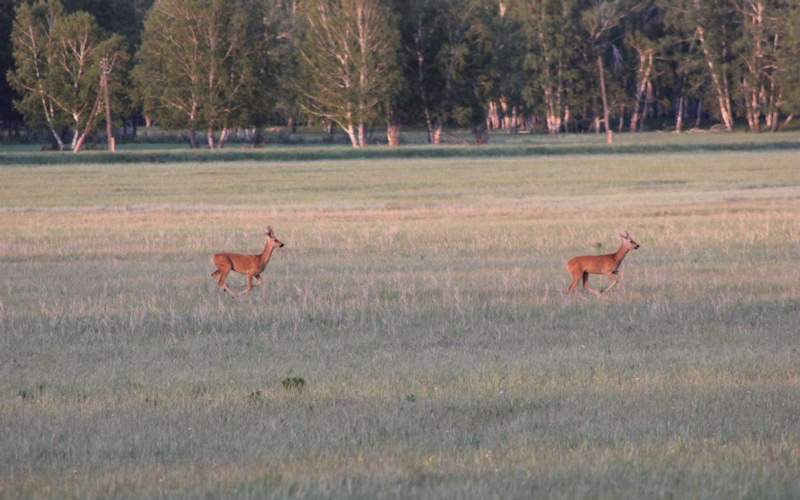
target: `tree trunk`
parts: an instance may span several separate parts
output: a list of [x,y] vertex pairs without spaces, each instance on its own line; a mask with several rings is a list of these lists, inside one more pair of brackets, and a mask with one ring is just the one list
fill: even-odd
[[73,141],[74,144],[73,148],[73,152],[76,153],[80,152],[85,142],[87,137],[92,131],[96,117],[99,113],[99,108],[102,97],[102,93],[98,92],[94,105],[89,115],[83,132],[78,135],[77,120],[76,121],[76,129]]
[[57,145],[59,151],[63,151],[65,147],[63,141],[59,135],[55,130],[52,118],[53,110],[51,109],[48,110],[47,102],[42,91],[40,94],[45,116],[46,121],[49,129]]
[[400,143],[400,124],[388,122],[387,125],[387,137],[388,145],[392,147],[397,147]]
[[[766,112],[767,126],[774,133],[778,128],[778,123],[779,115],[778,104],[781,100],[782,96],[782,90],[779,85],[776,85],[774,72],[778,70],[774,68],[773,74],[768,76],[769,81],[767,101],[767,108]],[[773,37],[772,46],[772,53],[779,51],[779,34],[776,32]]]
[[[752,35],[752,53],[745,64],[747,71],[741,78],[741,83],[744,96],[746,115],[750,131],[759,132],[762,112],[762,97],[765,97],[766,91],[764,84],[765,75],[764,66],[764,6],[763,2],[756,0],[747,2],[742,10],[744,18],[744,25],[749,28]],[[749,20],[750,26],[747,26]]]
[[609,146],[613,143],[613,134],[609,124],[609,111],[607,98],[603,63],[602,56],[598,55],[597,58],[597,65],[599,77],[602,103],[603,105],[604,126],[606,134],[606,141]]
[[642,109],[642,112],[639,123],[639,131],[643,130],[646,117],[657,116],[658,112],[656,108],[657,103],[655,98],[652,80],[648,79],[646,85],[645,103]]
[[192,123],[190,127],[189,136],[190,148],[193,149],[197,149],[198,145],[197,140],[197,136],[196,129],[194,125],[194,123]]
[[729,88],[726,75],[717,73],[716,66],[712,56],[705,40],[704,29],[698,26],[696,31],[698,40],[711,76],[714,89],[718,101],[720,116],[727,131],[733,131],[733,118]]
[[487,122],[487,128],[492,129],[497,129],[501,128],[501,123],[497,103],[491,100],[488,105]]
[[554,96],[553,89],[548,86],[545,86],[544,90],[545,108],[547,129],[549,135],[557,135],[560,131],[562,122],[560,100],[561,100],[559,92]]
[[57,146],[58,151],[62,151],[66,148],[63,141],[59,135],[51,125],[52,124],[48,124],[48,127]]
[[428,142],[433,144],[433,136],[434,132],[433,127],[432,120],[427,100],[424,82],[424,53],[418,48],[421,42],[422,35],[419,27],[415,36],[417,68],[417,89],[420,101],[423,107],[423,114],[427,128],[428,136]]
[[207,143],[208,149],[212,149],[211,150],[215,149],[215,132],[213,128],[212,127],[208,127],[207,132]]
[[685,99],[683,94],[681,94],[678,101],[675,117],[675,132],[679,134],[682,130],[683,118],[684,98]]
[[[42,77],[38,62],[38,57],[34,57],[34,68],[36,76],[37,88],[41,101],[46,122],[51,133],[57,145],[59,151],[64,151],[64,145],[63,141],[55,129],[53,120],[54,112],[52,105],[45,96],[44,88],[42,82]],[[37,39],[33,33],[33,27],[29,28],[31,46],[32,46],[35,52],[38,52],[36,48],[37,44]]]
[[434,120],[431,135],[431,143],[434,145],[440,145],[441,143],[443,128],[442,122],[438,118]]
[[350,140],[352,147],[356,148],[359,147],[359,139],[357,135],[356,136],[356,131],[353,125],[349,124],[345,127],[343,129],[347,135]]
[[502,127],[504,131],[510,134],[514,134],[517,133],[517,119],[516,106],[510,106],[507,98],[504,97],[500,99],[500,108],[502,111]]
[[366,132],[366,125],[363,123],[359,123],[358,126],[358,146],[360,147],[364,147],[367,145]]
[[226,141],[229,135],[230,131],[227,127],[224,127],[221,131],[219,141],[217,147],[219,149],[223,149],[226,143]]
[[297,126],[295,118],[293,116],[289,116],[287,119],[287,127],[288,131],[292,134],[295,134],[297,131]]
[[[637,133],[639,124],[640,105],[645,93],[647,84],[648,83],[653,64],[653,49],[642,50],[637,49],[639,56],[639,67],[637,73],[637,80],[638,80],[633,112],[632,112],[629,130]],[[645,116],[642,111],[642,118]]]

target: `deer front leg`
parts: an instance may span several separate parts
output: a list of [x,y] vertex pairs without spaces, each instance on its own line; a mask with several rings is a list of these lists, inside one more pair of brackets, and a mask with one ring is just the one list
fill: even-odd
[[608,275],[608,276],[612,283],[601,293],[607,293],[618,284],[621,284],[622,276],[622,271],[615,271]]
[[247,285],[245,289],[235,296],[240,296],[248,294],[253,287],[253,279],[254,275],[251,274],[247,274]]

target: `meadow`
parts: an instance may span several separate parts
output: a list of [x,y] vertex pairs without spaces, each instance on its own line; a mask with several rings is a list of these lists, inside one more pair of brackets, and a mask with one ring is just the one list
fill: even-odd
[[[73,164],[38,152],[12,151],[0,174],[0,498],[632,498],[796,498],[800,496],[800,164],[799,135],[786,134],[776,147],[738,147],[754,136],[728,135],[713,144],[653,135],[638,150],[504,155],[502,149],[527,146],[498,144],[496,156],[475,147],[442,157],[359,157],[338,146],[313,161],[211,157],[196,161],[106,163],[105,156]],[[597,299],[585,293],[568,296],[565,261],[574,255],[613,252],[620,230],[628,230],[642,247],[625,258],[623,287]],[[237,300],[225,295],[212,282],[210,256],[217,251],[259,252],[267,224],[287,246],[276,251],[264,275],[266,285]],[[233,275],[228,284],[241,290],[244,279]]]

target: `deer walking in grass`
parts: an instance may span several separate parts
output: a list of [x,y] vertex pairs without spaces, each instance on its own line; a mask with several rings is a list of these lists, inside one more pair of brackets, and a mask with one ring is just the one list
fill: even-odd
[[[572,281],[568,289],[568,293],[574,292],[578,284],[582,279],[584,289],[597,296],[608,291],[621,282],[623,274],[620,268],[622,262],[628,252],[633,249],[637,249],[641,246],[632,239],[629,233],[625,231],[619,235],[622,243],[615,253],[603,255],[583,256],[574,257],[567,262],[567,269],[572,277]],[[606,275],[612,282],[605,290],[599,292],[591,288],[588,283],[588,274]]]
[[[262,253],[255,255],[247,255],[232,253],[217,253],[212,258],[212,263],[217,269],[211,273],[211,277],[216,279],[222,290],[235,296],[240,296],[249,293],[253,286],[254,278],[259,286],[261,282],[261,274],[269,262],[275,248],[280,248],[285,245],[275,235],[271,227],[267,227],[264,231],[266,241]],[[245,290],[237,294],[232,291],[226,284],[226,278],[231,271],[246,275],[247,283]]]

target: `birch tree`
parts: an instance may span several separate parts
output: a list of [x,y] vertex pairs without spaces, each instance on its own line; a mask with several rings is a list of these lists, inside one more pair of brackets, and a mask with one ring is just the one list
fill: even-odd
[[567,94],[568,90],[574,86],[577,75],[576,70],[579,46],[576,42],[581,36],[575,31],[575,2],[564,0],[523,0],[516,3],[515,13],[520,22],[527,41],[527,53],[523,60],[523,67],[526,72],[525,97],[527,102],[537,108],[539,104],[544,115],[546,127],[549,134],[558,134],[566,124],[570,116],[570,110]]
[[[485,114],[479,83],[481,70],[479,52],[470,33],[475,15],[476,3],[470,0],[411,0],[397,7],[402,14],[405,63],[404,68],[411,98],[406,105],[418,108],[417,114],[428,130],[428,142],[435,145],[441,144],[445,125],[468,127],[482,126]],[[477,140],[483,138],[483,132],[479,128]]]
[[[106,85],[113,85],[113,77],[123,65],[127,58],[124,39],[117,34],[103,40],[103,34],[91,15],[82,11],[66,16],[56,23],[52,33],[50,49],[50,66],[48,74],[48,85],[54,103],[71,118],[74,131],[71,147],[75,153],[81,150],[87,138],[92,132],[102,111],[101,106],[106,96],[110,119],[110,99],[113,92],[104,93],[102,87]],[[108,145],[113,148],[113,141]]]
[[739,86],[738,94],[743,106],[749,129],[755,133],[761,130],[762,117],[768,130],[776,130],[778,122],[778,104],[781,99],[782,89],[776,76],[778,65],[776,59],[778,51],[784,37],[782,32],[784,27],[789,28],[781,22],[782,15],[788,10],[781,1],[769,0],[734,0],[733,5],[740,18],[741,27],[741,36],[736,45],[742,70],[738,80]]
[[146,19],[142,45],[137,57],[138,61],[134,73],[147,112],[152,114],[166,126],[188,128],[190,145],[197,148],[197,129],[206,128],[206,142],[210,149],[223,148],[230,127],[246,125],[254,111],[267,112],[260,107],[264,102],[260,98],[269,72],[263,70],[267,68],[264,30],[263,3],[249,0],[162,0],[154,4]]
[[301,105],[308,114],[335,123],[345,131],[353,147],[364,147],[367,143],[367,127],[385,116],[381,105],[396,91],[398,64],[397,58],[398,30],[386,5],[379,0],[304,0],[302,4],[303,28],[299,48],[301,70],[303,82]]
[[488,107],[487,125],[495,129],[501,128],[511,133],[517,130],[521,116],[523,77],[521,70],[524,54],[524,38],[516,17],[509,12],[508,0],[495,0],[491,1],[479,0],[471,24],[470,35],[473,40],[474,59],[478,73],[477,79],[479,96]]
[[[56,129],[57,126],[69,125],[73,130],[71,148],[75,152],[79,152],[98,121],[104,98],[106,103],[106,120],[111,120],[112,97],[119,97],[119,74],[127,58],[124,39],[117,35],[106,37],[91,15],[84,12],[63,15],[63,9],[57,0],[35,2],[31,7],[23,3],[18,9],[14,32],[16,68],[10,79],[23,96],[17,105],[24,113],[43,118],[60,149],[65,147]],[[100,91],[105,82],[110,90],[106,93]],[[113,148],[113,140],[108,145]]]
[[[780,91],[776,104],[779,110],[788,115],[783,121],[783,125],[787,125],[800,111],[800,4],[795,3],[788,5],[779,19],[780,31],[782,38],[776,53],[776,69],[774,78]],[[773,129],[777,128],[779,124],[773,123]]]
[[63,117],[58,110],[47,86],[51,38],[51,33],[57,20],[63,16],[63,8],[57,0],[40,0],[31,4],[21,3],[17,8],[11,38],[15,68],[8,72],[8,82],[21,95],[14,105],[23,115],[30,126],[43,125],[48,129],[59,151],[64,149],[64,143],[57,129],[63,125]]
[[604,53],[609,45],[609,37],[626,13],[626,6],[619,0],[597,0],[590,8],[582,12],[581,21],[587,33],[589,43],[594,55],[599,87],[603,109],[603,123],[605,131],[607,144],[613,144],[613,134],[610,122],[610,111],[608,102]]

